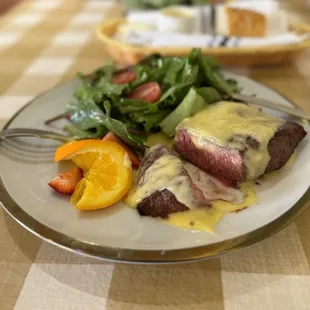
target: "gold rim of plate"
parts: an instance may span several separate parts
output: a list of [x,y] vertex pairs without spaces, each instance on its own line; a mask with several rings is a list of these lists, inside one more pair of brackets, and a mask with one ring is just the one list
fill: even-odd
[[[310,206],[310,186],[299,200],[287,211],[279,217],[271,222],[255,230],[237,237],[214,243],[202,246],[169,250],[164,249],[160,250],[140,250],[103,246],[93,243],[77,240],[48,227],[35,219],[23,210],[10,195],[5,186],[0,175],[0,204],[7,213],[23,227],[38,237],[48,242],[66,250],[79,254],[109,261],[148,264],[162,264],[192,261],[197,260],[211,258],[232,252],[246,247],[252,245],[269,237],[281,230],[291,223]],[[6,123],[3,129],[7,129],[16,117],[40,97],[51,90],[50,89],[32,100],[13,115],[11,119]],[[271,89],[280,95],[293,106],[296,106],[293,102],[277,91],[268,86],[264,85],[267,88]]]
[[[228,47],[206,48],[201,49],[203,54],[207,54],[216,57],[222,65],[255,65],[280,64],[292,62],[301,52],[310,47],[310,38],[296,44],[287,44],[262,47]],[[123,18],[116,18],[108,21],[98,26],[95,31],[97,37],[103,44],[112,59],[123,64],[130,64],[135,63],[152,53],[159,53],[165,56],[187,56],[193,47],[158,48],[147,46],[137,46],[124,43],[113,38],[114,35],[119,27],[127,21]],[[299,34],[310,34],[310,24],[291,24],[289,29]]]

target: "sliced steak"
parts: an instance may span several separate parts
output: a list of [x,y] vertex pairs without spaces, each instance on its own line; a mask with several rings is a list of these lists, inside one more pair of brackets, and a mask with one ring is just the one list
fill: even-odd
[[192,180],[202,191],[205,197],[212,201],[220,200],[230,202],[234,204],[239,204],[243,202],[244,198],[244,194],[242,191],[222,182],[217,178],[205,172],[201,169],[187,161],[184,165],[185,168]]
[[275,133],[274,137],[270,141],[268,145],[268,149],[270,156],[270,160],[266,169],[265,173],[281,168],[289,159],[293,153],[295,149],[301,141],[307,134],[307,133],[302,126],[296,123],[291,122],[287,122]]
[[185,211],[189,209],[187,206],[181,203],[176,199],[175,195],[166,189],[162,189],[164,190],[156,191],[150,196],[145,198],[138,204],[137,209],[140,215],[145,216],[159,217],[163,218],[167,218],[169,214],[177,212]]
[[[193,202],[200,206],[210,206],[210,202],[205,198],[201,190],[193,183],[186,170],[184,169],[181,161],[174,152],[165,145],[158,145],[153,147],[146,153],[139,170],[136,189],[138,190],[144,186],[148,186],[148,182],[153,182],[147,178],[147,171],[154,165],[158,164],[157,160],[165,155],[170,155],[171,157],[180,161],[181,168],[177,175],[173,175],[171,180],[166,181],[166,187],[156,188],[152,191],[137,204],[137,209],[140,215],[145,216],[159,217],[166,218],[169,214],[177,212],[185,211],[191,208],[193,206],[188,206],[178,200],[177,197],[178,193],[173,193],[171,189],[179,184],[185,185],[186,189],[189,189],[189,193],[192,197]],[[170,186],[173,181],[174,186]],[[152,183],[150,183],[150,188],[152,188]],[[179,189],[183,189],[181,185]],[[156,177],[161,177],[161,174]],[[162,178],[166,177],[163,174]],[[164,171],[163,167],[160,168]],[[167,187],[170,187],[169,191]]]
[[[174,142],[174,148],[185,158],[203,170],[223,180],[236,184],[246,180],[247,169],[245,163],[244,156],[244,152],[235,149],[222,147],[210,141],[204,140],[203,146],[198,146],[194,143],[192,134],[188,130],[180,128],[177,132]],[[265,173],[281,168],[288,160],[301,140],[305,137],[307,133],[301,125],[291,122],[286,122],[279,128],[268,144],[268,148],[270,160],[266,169]],[[249,148],[257,149],[260,143],[252,137],[246,139]]]
[[141,186],[146,181],[144,177],[146,171],[157,159],[166,154],[174,155],[178,156],[177,155],[172,149],[168,148],[168,146],[164,145],[156,145],[152,147],[146,152],[146,153],[140,166],[140,168],[138,172],[137,181],[138,186]]

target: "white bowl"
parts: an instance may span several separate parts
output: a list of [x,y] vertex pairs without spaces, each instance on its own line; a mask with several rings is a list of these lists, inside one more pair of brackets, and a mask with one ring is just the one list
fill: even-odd
[[170,7],[160,10],[156,23],[157,30],[161,32],[172,32],[189,33],[193,33],[195,29],[196,22],[197,16],[192,10],[184,8],[176,7]]

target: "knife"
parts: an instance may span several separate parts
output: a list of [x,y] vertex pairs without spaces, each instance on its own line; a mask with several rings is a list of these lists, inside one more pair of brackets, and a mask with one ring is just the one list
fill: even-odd
[[310,114],[298,108],[294,108],[289,106],[278,104],[265,99],[250,96],[242,94],[234,93],[230,96],[234,99],[247,103],[249,103],[267,108],[279,111],[296,117],[308,120],[310,120]]

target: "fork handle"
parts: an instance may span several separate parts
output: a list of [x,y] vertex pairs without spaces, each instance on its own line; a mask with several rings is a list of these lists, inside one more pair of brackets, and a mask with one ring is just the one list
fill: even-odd
[[264,107],[286,113],[287,114],[295,116],[303,119],[310,120],[310,114],[298,108],[294,108],[289,106],[286,106],[281,104],[277,104],[268,100],[260,98],[252,97],[247,95],[239,94],[234,93],[232,96],[234,99]]
[[48,139],[57,140],[63,142],[68,142],[73,140],[73,138],[71,137],[66,136],[53,132],[44,130],[27,128],[14,128],[10,129],[5,129],[0,132],[0,141],[7,138],[18,137],[32,137]]

